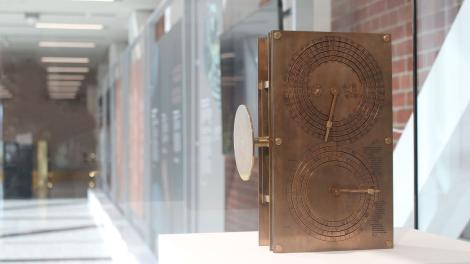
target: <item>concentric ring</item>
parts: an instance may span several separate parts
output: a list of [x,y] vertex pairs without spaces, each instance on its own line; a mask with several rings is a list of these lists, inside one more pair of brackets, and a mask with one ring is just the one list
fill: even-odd
[[287,192],[291,214],[304,231],[317,239],[327,241],[336,241],[347,240],[356,234],[367,220],[377,198],[377,194],[372,195],[365,193],[346,194],[342,197],[337,197],[332,193],[328,193],[332,183],[343,185],[347,187],[369,187],[377,184],[371,171],[363,161],[351,151],[341,148],[327,146],[310,153],[299,165],[289,184]]
[[336,36],[328,36],[320,38],[309,43],[292,59],[286,78],[287,87],[285,93],[286,104],[289,108],[290,115],[305,132],[320,138],[324,138],[326,130],[325,124],[328,119],[328,114],[318,109],[309,99],[311,92],[308,85],[309,75],[329,62],[341,63],[352,70],[357,76],[363,91],[358,105],[348,117],[341,120],[333,120],[330,136],[331,140],[337,142],[347,141],[351,142],[365,135],[372,127],[383,108],[385,93],[383,77],[380,67],[374,58],[365,48],[349,39]]

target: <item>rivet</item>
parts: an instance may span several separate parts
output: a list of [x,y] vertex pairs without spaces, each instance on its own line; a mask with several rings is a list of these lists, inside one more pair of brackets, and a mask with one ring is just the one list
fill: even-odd
[[392,138],[388,137],[386,137],[385,140],[385,144],[387,144],[388,145],[393,143],[393,142]]
[[280,32],[274,32],[274,39],[280,39],[282,35],[282,33]]
[[386,242],[385,240],[386,247],[391,248],[393,245],[392,241],[388,240]]
[[280,145],[282,144],[282,139],[280,138],[276,138],[275,140],[275,144],[279,146]]
[[316,88],[314,91],[314,95],[316,96],[320,96],[321,94],[321,89],[320,88]]
[[389,34],[385,34],[384,36],[383,34],[383,39],[385,42],[389,42],[391,40],[391,36]]
[[278,252],[282,252],[283,249],[282,246],[278,245],[275,246],[275,251]]

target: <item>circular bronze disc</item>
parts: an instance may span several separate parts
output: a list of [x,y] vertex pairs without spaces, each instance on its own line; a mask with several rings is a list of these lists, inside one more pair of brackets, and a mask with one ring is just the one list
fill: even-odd
[[245,105],[240,105],[236,112],[234,123],[234,132],[233,134],[234,150],[236,165],[237,169],[242,180],[246,181],[250,180],[251,172],[254,162],[254,137],[252,121],[250,113]]

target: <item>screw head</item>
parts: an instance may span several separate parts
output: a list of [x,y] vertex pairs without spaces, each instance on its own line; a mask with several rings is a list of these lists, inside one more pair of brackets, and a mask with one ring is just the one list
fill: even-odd
[[386,138],[385,139],[385,144],[387,144],[388,145],[393,143],[393,142],[392,138],[388,137]]
[[390,34],[387,34],[383,35],[383,40],[386,42],[390,42],[391,38],[391,35]]
[[278,252],[282,252],[283,249],[281,245],[276,245],[275,247],[275,251]]
[[320,96],[321,94],[321,89],[319,88],[317,88],[315,89],[313,94],[316,96]]
[[279,146],[280,145],[282,144],[282,139],[280,138],[276,138],[275,140],[275,144]]
[[282,35],[282,33],[280,32],[274,32],[274,36],[273,34],[274,38],[275,39],[280,39]]

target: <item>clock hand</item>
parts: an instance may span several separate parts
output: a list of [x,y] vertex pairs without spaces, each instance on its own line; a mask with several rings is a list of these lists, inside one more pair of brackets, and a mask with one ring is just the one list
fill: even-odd
[[346,188],[330,187],[330,192],[336,194],[334,195],[338,196],[342,193],[366,193],[370,195],[373,195],[380,192],[380,190],[375,188]]
[[338,92],[334,87],[333,89],[332,87],[331,92],[333,96],[331,105],[330,109],[329,118],[326,124],[325,142],[329,141],[328,140],[329,134],[333,124],[332,122],[333,120],[333,116],[336,105],[336,103]]

